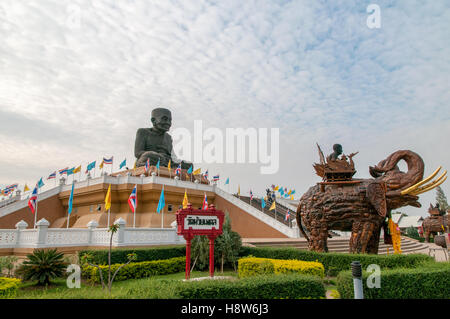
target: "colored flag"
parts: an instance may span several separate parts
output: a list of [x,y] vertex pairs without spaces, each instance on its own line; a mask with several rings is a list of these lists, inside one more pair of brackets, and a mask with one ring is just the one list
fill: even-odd
[[32,212],[34,214],[36,210],[37,198],[38,187],[36,186],[33,191],[31,196],[28,202],[28,205]]
[[157,208],[157,213],[160,213],[163,209],[165,205],[164,192],[164,186],[163,186],[160,197]]
[[158,159],[158,161],[156,165],[157,170],[159,171],[160,169],[160,159]]
[[228,185],[229,183],[229,179],[228,177],[225,183],[225,185]]
[[294,196],[292,194],[290,197],[290,200],[294,200]]
[[134,164],[133,169],[136,169],[136,165],[137,161],[135,161]]
[[201,174],[201,168],[198,169],[193,172],[193,175],[197,175]]
[[204,200],[202,206],[202,210],[207,210],[208,208],[207,196],[205,192],[204,194]]
[[51,179],[55,179],[56,177],[56,171],[52,173],[48,176],[47,180]]
[[269,207],[269,211],[272,210],[276,209],[276,203],[274,200],[270,208]]
[[119,168],[120,169],[121,169],[126,166],[126,159],[125,159],[120,163]]
[[208,169],[203,176],[204,176],[204,178],[208,179]]
[[67,176],[74,174],[75,167],[72,168],[68,170],[67,171]]
[[217,176],[213,176],[213,181],[219,181],[219,175],[215,175]]
[[131,193],[129,197],[128,202],[130,208],[133,213],[135,213],[137,205],[137,184],[136,184]]
[[169,160],[168,167],[167,165],[169,172],[171,169],[171,160]]
[[250,191],[250,200],[254,199],[253,198],[253,194],[251,190]]
[[26,192],[30,190],[28,186],[27,185],[26,183],[24,187],[24,192]]
[[72,210],[73,202],[74,184],[73,182],[72,184],[72,188],[69,200],[68,207],[68,214],[71,214]]
[[176,167],[175,173],[176,175],[181,174],[181,162],[177,168]]
[[288,221],[290,217],[290,211],[288,210],[285,217],[285,221]]
[[262,208],[265,208],[266,205],[265,200],[262,196],[261,199],[261,204]]
[[87,174],[91,169],[95,168],[96,162],[96,161],[93,162],[88,164],[86,171]]
[[104,162],[103,159],[99,166],[100,169],[103,169]]
[[105,199],[105,210],[109,210],[111,206],[111,185],[110,183]]
[[148,172],[150,167],[150,162],[149,158],[148,158],[145,165],[145,172]]
[[73,170],[73,174],[80,172],[81,172],[81,165],[79,166]]
[[113,156],[109,159],[107,159],[103,158],[104,165],[105,164],[112,164],[113,162]]
[[68,168],[67,166],[66,168],[59,170],[59,174],[62,175],[67,174]]
[[277,186],[274,188],[274,192],[275,191],[279,190],[279,186]]
[[291,195],[295,194],[295,190],[292,190]]
[[240,196],[240,185],[238,185],[238,190],[237,195]]
[[184,198],[183,201],[182,206],[183,204],[183,209],[186,209],[188,206],[189,201],[188,203],[187,191],[185,190]]
[[40,180],[39,180],[37,185],[39,189],[40,188],[42,187],[46,184],[44,184],[41,176]]
[[191,165],[192,166],[188,169],[187,174],[192,174],[193,170],[193,166]]

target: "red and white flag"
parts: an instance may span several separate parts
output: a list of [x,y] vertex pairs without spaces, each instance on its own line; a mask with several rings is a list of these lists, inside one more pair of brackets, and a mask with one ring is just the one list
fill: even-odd
[[128,202],[130,208],[133,213],[135,213],[137,205],[137,186],[136,184],[132,191],[129,197]]
[[37,192],[38,190],[37,186],[36,186],[33,191],[31,196],[28,202],[28,205],[32,212],[34,214],[36,210],[37,198]]
[[290,211],[288,210],[285,216],[285,221],[288,221],[290,217]]
[[202,210],[207,210],[208,208],[207,196],[205,192],[204,196],[204,200],[202,206]]

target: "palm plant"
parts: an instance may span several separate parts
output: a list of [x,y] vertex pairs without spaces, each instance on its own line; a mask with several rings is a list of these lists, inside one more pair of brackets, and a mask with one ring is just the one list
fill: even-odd
[[17,274],[25,281],[37,281],[39,285],[49,285],[51,279],[63,277],[66,271],[68,264],[64,259],[64,254],[59,252],[55,249],[47,250],[40,249],[31,254],[27,255],[27,258],[17,270]]

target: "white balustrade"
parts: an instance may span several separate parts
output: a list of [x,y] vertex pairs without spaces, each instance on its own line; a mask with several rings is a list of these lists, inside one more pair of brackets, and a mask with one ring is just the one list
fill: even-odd
[[[28,225],[23,220],[16,224],[16,229],[7,229],[0,230],[0,248],[36,248],[59,247],[70,247],[109,246],[111,237],[111,232],[106,228],[97,228],[98,223],[94,221],[88,222],[87,229],[73,228],[48,228],[49,222],[44,219],[40,219],[36,225],[36,229],[25,229]],[[159,228],[127,228],[125,220],[120,218],[113,223],[120,225],[118,231],[114,234],[112,244],[115,247],[122,246],[138,246],[168,244],[181,244],[185,243],[184,239],[176,234],[176,229],[172,228],[163,229]]]

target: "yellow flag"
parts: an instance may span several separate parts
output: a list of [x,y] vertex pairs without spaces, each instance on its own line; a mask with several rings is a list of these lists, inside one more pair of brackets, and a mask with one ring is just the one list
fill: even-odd
[[81,171],[81,165],[79,166],[73,170],[73,173],[77,173]]
[[183,209],[187,208],[188,206],[188,199],[186,189],[185,192],[183,201],[182,205],[183,203]]
[[105,199],[105,210],[109,210],[111,206],[111,185],[110,183]]
[[239,197],[240,195],[240,185],[238,185],[238,193],[237,193]]
[[24,192],[26,192],[30,190],[28,186],[25,184],[24,188]]
[[198,169],[193,172],[193,175],[196,175],[201,174],[201,168]]
[[269,209],[269,211],[275,209],[276,208],[276,204],[275,201],[274,201]]
[[133,169],[136,169],[136,165],[137,161],[136,162],[135,160]]
[[101,168],[102,170],[104,163],[103,159],[101,163],[99,166],[100,170]]
[[169,160],[168,167],[167,165],[169,172],[171,169],[171,160]]
[[294,200],[294,196],[292,194],[290,197],[291,200]]
[[277,191],[279,188],[279,186],[276,186],[274,190],[275,191]]

